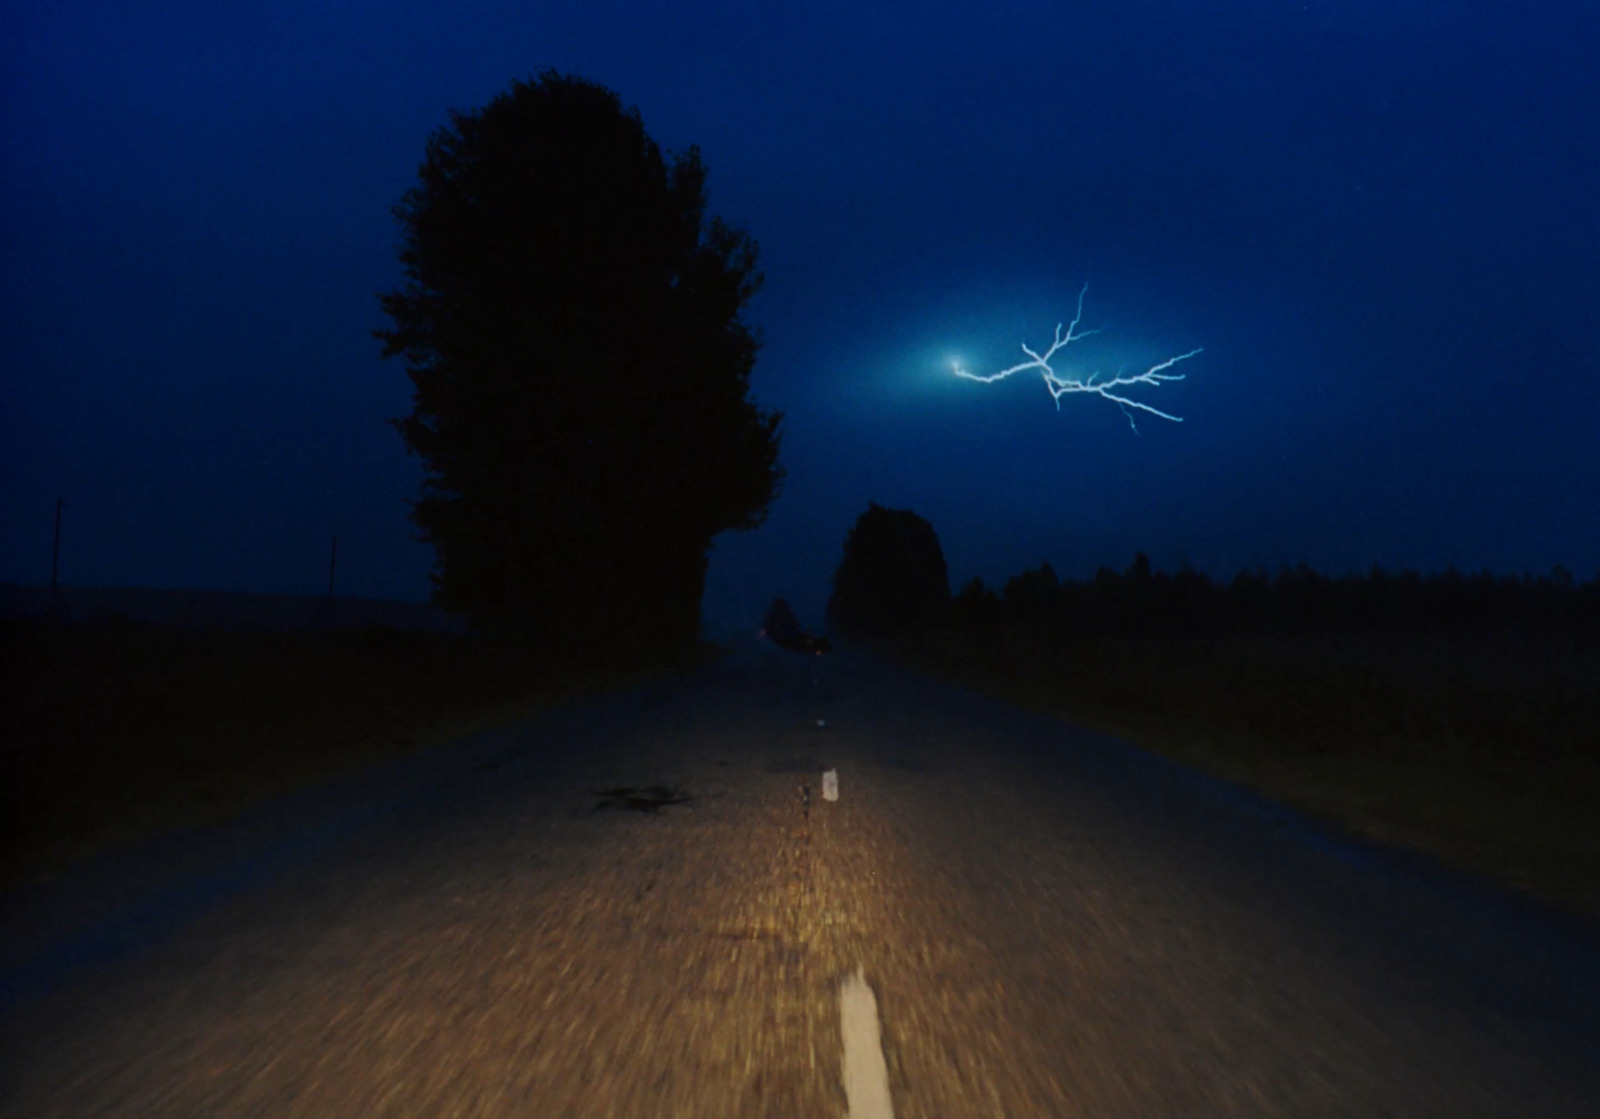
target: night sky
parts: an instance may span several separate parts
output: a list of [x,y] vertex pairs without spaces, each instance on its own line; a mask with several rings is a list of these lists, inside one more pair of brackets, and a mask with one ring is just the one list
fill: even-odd
[[[1184,559],[1215,575],[1302,561],[1334,574],[1371,567],[1543,572],[1560,563],[1588,580],[1600,558],[1600,7],[1591,0],[1105,0],[1101,3],[712,3],[254,0],[9,0],[0,15],[4,90],[0,582],[48,582],[55,497],[64,496],[63,582],[318,594],[332,534],[340,534],[340,594],[423,599],[432,556],[405,519],[422,475],[385,419],[410,411],[403,365],[379,360],[377,295],[401,284],[391,207],[414,181],[429,133],[548,66],[612,87],[669,152],[698,143],[710,171],[710,207],[756,237],[767,282],[748,315],[766,340],[752,383],[761,404],[785,410],[785,487],[762,530],[718,539],[704,603],[708,632],[755,626],[774,593],[818,621],[845,533],[869,500],[923,514],[940,533],[954,589],[975,574],[992,583],[1047,559],[1063,576],[1128,565],[1137,550],[1169,570]],[[1131,371],[1202,345],[1183,382],[1136,393],[1184,422],[1140,417],[1137,434],[1114,404],[1080,395],[1055,406],[1036,375],[984,386],[953,377],[952,360],[983,374],[1025,359],[1019,345],[1046,346],[1087,282],[1084,324],[1103,331],[1069,349],[1057,372]]]

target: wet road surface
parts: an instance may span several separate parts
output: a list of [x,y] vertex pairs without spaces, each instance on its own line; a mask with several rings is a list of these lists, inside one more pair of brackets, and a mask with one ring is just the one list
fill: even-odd
[[[4,1116],[846,1116],[1138,1116],[1600,1116],[1600,951],[1588,934],[1308,833],[1291,817],[1111,742],[846,653],[822,664],[765,648],[739,652],[689,681],[560,711],[449,766],[417,770],[427,791],[375,815],[316,854],[219,890],[148,944],[74,967],[3,1008]],[[846,1034],[874,1037],[882,1059],[857,1056],[847,1093]],[[840,1002],[875,1013],[873,1034]],[[824,772],[835,773],[838,800],[823,799]],[[327,825],[290,819],[287,834]]]

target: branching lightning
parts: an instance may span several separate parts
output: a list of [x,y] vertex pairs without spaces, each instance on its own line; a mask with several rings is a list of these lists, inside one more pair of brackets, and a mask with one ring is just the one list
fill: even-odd
[[1071,343],[1095,334],[1100,330],[1078,330],[1083,314],[1083,303],[1088,284],[1080,291],[1075,315],[1063,336],[1061,324],[1057,324],[1053,344],[1041,355],[1025,344],[1021,347],[1030,360],[989,375],[977,375],[963,369],[959,361],[952,362],[952,371],[956,376],[982,383],[993,383],[1025,371],[1037,369],[1059,410],[1063,396],[1073,393],[1092,393],[1118,404],[1136,433],[1137,429],[1132,409],[1145,412],[1173,422],[1182,422],[1181,418],[1121,394],[1116,390],[1135,385],[1146,384],[1159,387],[1164,382],[1185,380],[1185,375],[1166,372],[1178,363],[1201,354],[1202,346],[1154,365],[1141,374],[1129,375],[1120,372],[1114,377],[1101,380],[1098,372],[1084,379],[1059,375],[1049,363],[1057,353]]

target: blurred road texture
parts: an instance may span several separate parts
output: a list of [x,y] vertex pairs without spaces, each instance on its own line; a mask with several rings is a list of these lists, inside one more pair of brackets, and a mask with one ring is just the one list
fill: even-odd
[[[222,890],[154,942],[98,963],[56,965],[56,990],[15,997],[3,1010],[4,1116],[846,1116],[839,992],[858,969],[875,996],[892,1107],[899,1118],[1001,1116],[1580,1116],[1600,1113],[1600,952],[1592,935],[1476,887],[1320,834],[1295,817],[1112,741],[979,699],[848,652],[812,659],[751,647],[683,683],[571,707],[423,771],[427,794],[396,798],[394,774],[384,777],[388,804],[319,854]],[[314,823],[282,810],[274,818],[289,838]],[[822,801],[821,773],[838,771],[839,800]],[[347,811],[325,795],[302,814]],[[27,925],[29,902],[12,902],[5,917]]]

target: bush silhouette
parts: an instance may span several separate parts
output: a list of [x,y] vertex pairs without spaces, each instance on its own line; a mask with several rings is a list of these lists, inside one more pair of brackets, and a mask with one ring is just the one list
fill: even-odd
[[810,654],[819,654],[831,652],[831,644],[826,636],[806,634],[801,628],[795,614],[785,599],[779,597],[774,600],[765,617],[761,634],[780,647],[795,652]]
[[891,510],[871,502],[845,538],[843,558],[833,577],[833,590],[828,609],[831,624],[841,632],[864,636],[893,636],[918,632],[946,620],[951,602],[946,563],[936,534],[930,523],[910,510]]

